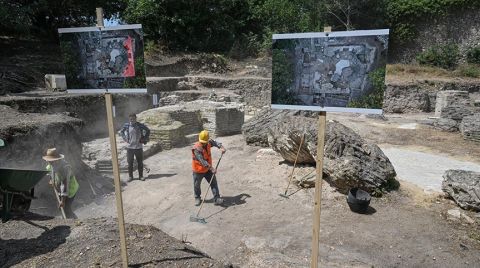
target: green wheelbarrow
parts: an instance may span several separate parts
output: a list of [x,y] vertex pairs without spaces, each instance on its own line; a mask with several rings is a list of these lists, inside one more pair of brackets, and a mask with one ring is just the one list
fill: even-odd
[[18,169],[0,168],[0,204],[2,208],[2,221],[5,222],[11,218],[11,213],[19,214],[23,214],[29,210],[31,201],[34,197],[34,186],[49,172],[45,170],[24,170]]

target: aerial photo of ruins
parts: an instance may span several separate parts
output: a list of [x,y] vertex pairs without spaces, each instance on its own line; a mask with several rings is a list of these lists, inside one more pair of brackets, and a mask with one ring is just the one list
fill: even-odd
[[[278,50],[285,54],[292,64],[290,65],[293,69],[294,77],[289,85],[283,83],[284,88],[278,88],[273,90],[286,91],[294,96],[294,102],[273,96],[274,104],[291,104],[311,106],[334,107],[381,108],[381,99],[375,107],[364,107],[359,101],[367,97],[374,91],[369,74],[381,69],[385,68],[389,35],[348,36],[302,38],[300,33],[299,38],[274,40],[273,50]],[[285,63],[273,60],[273,65],[280,65]],[[383,91],[379,94],[383,97]]]
[[47,0],[2,0],[0,27],[0,268],[480,268],[480,0],[370,0],[366,1],[336,0],[261,0],[249,1],[135,0],[69,1]]
[[[62,54],[66,67],[66,73],[67,85],[72,89],[104,89],[102,88],[114,89],[130,87],[125,81],[139,79],[145,79],[142,65],[143,61],[143,34],[141,29],[131,29],[109,30],[99,31],[95,28],[88,28],[85,31],[60,33],[60,41],[62,49]],[[137,75],[135,72],[135,61],[141,61],[137,67],[140,71]],[[133,87],[145,87],[145,85],[134,85]]]

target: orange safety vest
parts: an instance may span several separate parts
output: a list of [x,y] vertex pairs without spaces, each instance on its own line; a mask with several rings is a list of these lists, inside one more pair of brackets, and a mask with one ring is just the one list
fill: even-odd
[[201,162],[196,159],[194,152],[194,150],[201,152],[204,158],[209,164],[211,166],[212,166],[211,147],[210,143],[207,144],[206,148],[203,147],[202,143],[198,142],[196,142],[193,147],[192,150],[192,171],[196,173],[207,173],[209,170],[209,168],[202,165]]

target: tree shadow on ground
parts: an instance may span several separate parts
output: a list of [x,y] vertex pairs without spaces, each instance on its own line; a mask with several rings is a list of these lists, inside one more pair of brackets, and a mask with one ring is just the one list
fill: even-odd
[[72,229],[68,226],[57,226],[51,229],[44,226],[37,226],[45,230],[41,235],[35,238],[17,239],[10,239],[6,240],[0,239],[0,256],[4,256],[0,260],[0,267],[9,267],[36,256],[48,253],[53,251],[62,244],[66,242],[66,238],[70,235]]

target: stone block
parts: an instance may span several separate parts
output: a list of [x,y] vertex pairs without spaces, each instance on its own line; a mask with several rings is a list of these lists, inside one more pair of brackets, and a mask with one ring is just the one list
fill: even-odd
[[45,76],[45,80],[46,90],[49,91],[65,91],[67,88],[66,79],[65,75],[59,74],[46,74]]
[[445,90],[447,91],[439,91],[437,94],[435,110],[435,116],[440,117],[442,113],[443,109],[453,106],[471,106],[472,104],[471,100],[467,91],[450,90]]

